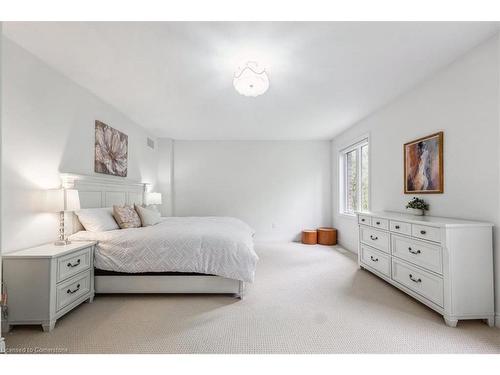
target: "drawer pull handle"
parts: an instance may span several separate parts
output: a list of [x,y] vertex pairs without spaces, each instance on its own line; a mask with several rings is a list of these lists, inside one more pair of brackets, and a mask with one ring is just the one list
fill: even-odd
[[371,235],[370,234],[370,239],[373,240],[377,240],[378,238],[378,237]]
[[400,229],[400,227],[401,226],[397,225],[396,224],[395,229]]
[[374,256],[370,256],[371,260],[374,262],[378,262],[379,259],[377,258],[372,257]]
[[380,222],[378,221],[377,220],[376,225],[380,225]]
[[80,265],[81,261],[79,258],[75,263],[68,262],[67,265],[67,267],[71,268],[76,267],[79,265]]
[[361,219],[362,222],[365,222],[365,219]]
[[410,246],[408,249],[410,253],[414,254],[416,255],[421,253],[421,251],[419,250],[415,250],[417,251],[413,250]]
[[426,233],[426,231],[425,230],[421,230],[420,233],[420,234],[425,235]]
[[67,294],[73,294],[77,292],[79,289],[80,291],[80,286],[82,285],[78,284],[77,284],[76,288],[74,290],[68,289],[67,290]]
[[413,282],[418,283],[422,282],[421,278],[415,279],[412,274],[409,274],[409,277]]

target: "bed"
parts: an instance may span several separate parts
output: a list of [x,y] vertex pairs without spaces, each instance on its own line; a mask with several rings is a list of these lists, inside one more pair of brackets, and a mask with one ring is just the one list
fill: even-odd
[[[70,221],[70,241],[93,240],[97,241],[94,258],[95,270],[95,293],[217,293],[232,294],[239,298],[243,298],[246,283],[253,282],[258,257],[253,248],[253,230],[241,220],[228,217],[167,217],[155,226],[95,232],[85,231],[79,222],[77,216],[73,214]],[[148,187],[144,184],[113,178],[63,174],[63,187],[78,189],[81,208],[100,208],[126,204],[142,204],[144,193]]]

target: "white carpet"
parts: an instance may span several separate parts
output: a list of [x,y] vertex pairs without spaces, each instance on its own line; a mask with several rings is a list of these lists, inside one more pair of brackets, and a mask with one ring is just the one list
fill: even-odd
[[72,353],[494,353],[500,353],[500,328],[491,328],[479,321],[460,322],[457,328],[447,328],[439,315],[373,275],[359,269],[354,256],[338,247],[309,246],[298,244],[262,244],[255,247],[261,259],[258,265],[255,284],[248,286],[246,298],[240,301],[229,296],[205,295],[97,295],[94,304],[84,304],[58,321],[53,332],[44,334],[39,326],[29,327],[16,327],[5,336],[8,350],[19,348],[54,348]]

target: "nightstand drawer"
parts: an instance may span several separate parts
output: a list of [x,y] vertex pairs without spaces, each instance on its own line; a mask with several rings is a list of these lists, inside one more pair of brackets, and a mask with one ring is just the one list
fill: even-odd
[[69,280],[57,286],[56,297],[56,310],[58,311],[67,306],[81,297],[89,293],[91,284],[91,270],[88,271],[76,276]]
[[64,280],[84,270],[89,268],[91,263],[91,247],[79,251],[62,257],[57,260],[57,276],[56,281],[59,282]]

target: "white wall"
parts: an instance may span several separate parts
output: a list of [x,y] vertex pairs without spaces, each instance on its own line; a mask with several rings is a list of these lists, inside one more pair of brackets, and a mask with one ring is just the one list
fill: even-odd
[[128,169],[128,178],[156,184],[157,164],[156,152],[146,147],[146,137],[151,135],[106,103],[51,68],[10,40],[3,36],[3,43],[2,89],[5,94],[2,106],[2,123],[3,129],[2,152],[2,230],[4,234],[2,241],[2,253],[54,240],[57,236],[57,215],[39,212],[40,193],[45,189],[60,187],[59,172],[71,172],[83,174],[94,174],[94,121],[98,119],[127,134],[129,142]]
[[157,140],[158,163],[157,188],[156,190],[162,194],[162,204],[160,207],[160,211],[163,216],[173,216],[173,159],[174,155],[173,144],[173,139],[161,138]]
[[[498,234],[499,216],[499,60],[498,36],[471,51],[460,59],[384,108],[361,121],[333,140],[332,145],[334,192],[338,187],[338,150],[358,136],[368,132],[371,138],[371,209],[404,211],[405,204],[413,195],[403,195],[403,143],[442,130],[444,134],[444,194],[434,194],[422,196],[430,205],[429,215],[485,220],[495,222],[496,274],[497,311],[499,310],[500,290],[499,238]],[[339,214],[337,193],[333,207],[333,223],[339,230],[339,242],[350,251],[357,251],[357,233],[355,220]]]
[[201,215],[216,215],[237,217],[245,221],[255,229],[257,240],[294,240],[302,229],[331,224],[331,188],[330,147],[328,141],[174,141],[174,205],[175,215],[182,216]]
[[[2,46],[3,42],[1,37],[0,40],[0,145],[2,141],[2,89],[1,91],[2,83]],[[2,328],[3,324],[2,317],[3,314],[0,312],[0,353],[5,352],[5,347],[4,340],[2,336]],[[2,280],[2,268],[1,249],[0,252],[0,280]],[[0,187],[2,178],[1,174],[2,168],[1,162],[2,156],[0,151]],[[0,36],[2,33],[3,25],[0,21]],[[0,224],[0,242],[1,244],[2,233],[2,229]],[[0,200],[0,213],[1,211],[1,198]],[[1,285],[0,288],[1,290]]]

